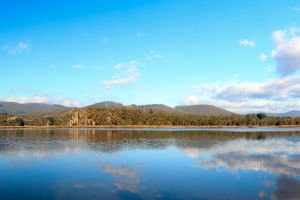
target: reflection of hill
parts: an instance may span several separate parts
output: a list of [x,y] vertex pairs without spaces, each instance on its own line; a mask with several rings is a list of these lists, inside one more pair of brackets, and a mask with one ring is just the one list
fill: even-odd
[[300,184],[299,180],[294,179],[289,177],[283,176],[284,177],[280,177],[277,181],[277,190],[273,192],[272,197],[271,195],[271,200],[296,200],[300,199]]
[[106,152],[119,151],[123,149],[159,149],[166,148],[171,145],[175,145],[181,148],[198,148],[205,149],[228,142],[240,139],[257,140],[274,137],[287,137],[300,136],[300,133],[294,132],[278,132],[274,133],[262,132],[258,133],[254,132],[245,133],[229,132],[193,131],[134,131],[124,130],[120,131],[110,130],[100,130],[92,129],[88,130],[82,129],[51,129],[47,130],[0,130],[0,153],[4,151],[8,152],[21,151],[54,151],[81,148],[87,148],[93,150]]

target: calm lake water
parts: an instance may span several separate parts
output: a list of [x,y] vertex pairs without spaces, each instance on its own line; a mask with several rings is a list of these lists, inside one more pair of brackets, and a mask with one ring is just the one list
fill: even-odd
[[216,199],[220,200],[233,199],[253,200],[257,199],[288,200],[300,199],[300,132],[296,129],[237,129],[207,130],[153,129],[141,130],[75,129],[55,129],[51,130],[0,130],[0,200],[13,199],[19,200],[48,199],[147,199]]

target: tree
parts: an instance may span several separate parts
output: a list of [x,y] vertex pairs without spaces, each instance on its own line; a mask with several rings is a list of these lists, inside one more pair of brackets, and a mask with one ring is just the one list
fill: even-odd
[[267,117],[268,116],[264,113],[257,113],[257,115],[256,115],[258,119],[263,119]]
[[24,126],[25,124],[23,120],[21,118],[17,117],[14,121],[13,125],[14,123],[14,126]]
[[46,120],[47,126],[53,126],[55,123],[55,118],[51,116],[47,117],[46,116]]

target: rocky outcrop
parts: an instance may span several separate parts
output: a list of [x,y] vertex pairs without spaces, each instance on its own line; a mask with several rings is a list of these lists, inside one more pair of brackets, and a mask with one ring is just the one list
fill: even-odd
[[91,126],[95,125],[95,123],[93,119],[89,119],[88,114],[85,110],[76,110],[78,111],[73,111],[71,114],[71,118],[68,124],[70,125],[68,126],[83,126],[87,125]]

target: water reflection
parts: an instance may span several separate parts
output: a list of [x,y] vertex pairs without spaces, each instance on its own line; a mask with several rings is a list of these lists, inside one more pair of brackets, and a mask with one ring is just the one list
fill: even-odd
[[283,200],[281,199],[289,200],[293,200],[300,199],[300,182],[292,178],[285,176],[281,177],[277,180],[277,189],[272,193],[271,200]]
[[[264,171],[271,173],[293,176],[300,175],[300,141],[293,141],[283,138],[275,138],[277,139],[272,139],[260,141],[254,140],[243,140],[243,139],[226,142],[203,149],[183,149],[183,152],[186,156],[199,158],[198,165],[203,168],[209,169],[224,168],[231,171],[241,170]],[[208,157],[211,159],[204,159]]]
[[116,180],[115,185],[118,189],[122,190],[126,190],[131,192],[135,192],[137,191],[137,187],[140,179],[138,173],[133,169],[127,166],[118,168],[112,165],[107,165],[103,167],[103,171],[107,173],[110,173],[115,179]]
[[7,173],[0,173],[0,195],[12,199],[74,199],[178,199],[300,199],[300,132],[244,132],[180,131],[146,131],[104,130],[50,129],[48,130],[0,130],[0,170]]

